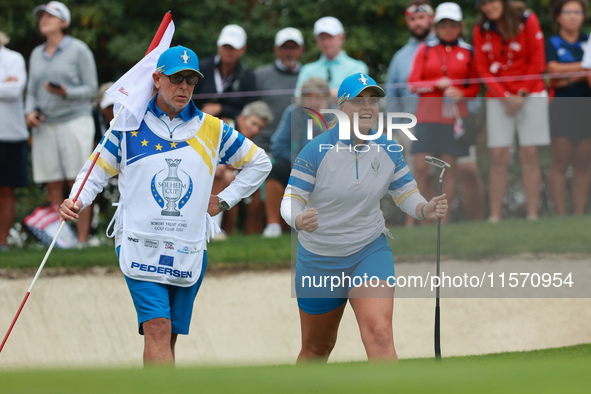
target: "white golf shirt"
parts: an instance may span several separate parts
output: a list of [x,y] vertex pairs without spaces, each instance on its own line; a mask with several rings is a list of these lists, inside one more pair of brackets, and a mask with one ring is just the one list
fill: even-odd
[[406,213],[416,218],[415,209],[418,204],[427,201],[420,195],[415,181],[408,168],[398,145],[384,136],[363,145],[352,146],[352,140],[339,140],[338,126],[313,139],[306,145],[296,158],[281,206],[282,217],[295,228],[295,219],[306,208],[315,208],[318,212],[318,229],[311,233],[300,231],[298,235],[299,241],[306,250],[319,255],[328,256],[348,256],[358,251],[381,235],[385,229],[385,221],[378,201],[387,193],[391,195],[395,203]]

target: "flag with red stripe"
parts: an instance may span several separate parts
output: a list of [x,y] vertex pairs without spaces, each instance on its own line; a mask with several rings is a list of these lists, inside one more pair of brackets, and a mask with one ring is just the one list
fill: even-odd
[[156,69],[158,59],[163,52],[170,47],[175,28],[170,12],[167,12],[151,44],[145,57],[126,73],[109,88],[106,93],[113,97],[117,101],[114,105],[114,113],[118,112],[121,105],[124,108],[116,125],[115,129],[119,131],[130,131],[138,129],[144,116],[148,104],[152,97],[153,86],[154,86],[152,74]]

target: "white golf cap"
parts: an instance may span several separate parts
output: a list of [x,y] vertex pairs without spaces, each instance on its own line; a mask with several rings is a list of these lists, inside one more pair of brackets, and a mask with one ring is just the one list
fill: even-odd
[[37,18],[40,18],[42,13],[46,12],[49,14],[59,18],[66,22],[69,27],[71,20],[70,12],[67,6],[61,2],[57,1],[51,1],[44,5],[37,6],[33,11],[33,15]]
[[278,32],[275,37],[275,47],[279,47],[288,41],[293,41],[300,46],[304,45],[304,40],[302,34],[298,29],[290,27],[286,27]]
[[322,33],[326,33],[333,36],[344,34],[344,30],[343,26],[339,20],[334,17],[328,16],[319,19],[315,22],[314,27],[314,36],[316,37]]
[[236,49],[241,49],[246,45],[247,39],[247,35],[244,29],[240,26],[235,24],[230,24],[232,25],[227,25],[223,28],[217,41],[217,46],[229,45]]
[[458,4],[451,2],[447,2],[439,4],[436,9],[435,13],[434,22],[436,23],[444,19],[449,19],[457,22],[461,22],[463,18],[462,12],[460,7]]
[[100,101],[100,103],[99,105],[101,109],[104,109],[110,106],[115,104],[116,100],[110,95],[106,93],[104,93]]

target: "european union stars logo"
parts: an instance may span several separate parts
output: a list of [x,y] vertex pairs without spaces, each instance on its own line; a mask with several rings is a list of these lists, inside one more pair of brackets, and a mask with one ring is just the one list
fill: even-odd
[[173,267],[174,262],[174,258],[173,256],[161,255],[160,254],[159,265],[163,265],[171,267]]
[[174,150],[186,147],[189,143],[182,141],[168,141],[161,138],[149,131],[145,122],[142,123],[137,131],[132,131],[125,134],[127,146],[127,166],[137,161],[155,154],[164,153]]

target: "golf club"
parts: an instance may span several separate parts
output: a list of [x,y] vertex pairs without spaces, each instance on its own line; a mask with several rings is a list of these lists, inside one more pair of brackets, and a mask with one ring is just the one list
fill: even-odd
[[[436,291],[435,325],[434,333],[435,351],[435,356],[436,360],[441,360],[440,335],[440,297],[439,286],[437,286]],[[441,168],[438,184],[438,195],[442,195],[442,181],[445,169],[452,167],[449,164],[442,160],[431,156],[425,156],[425,162],[438,168]],[[437,248],[436,271],[436,275],[440,281],[440,242],[441,222],[441,218],[438,218],[437,231]]]

